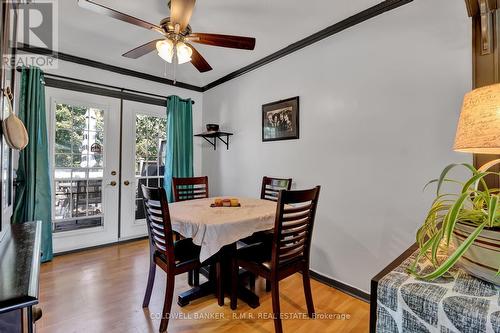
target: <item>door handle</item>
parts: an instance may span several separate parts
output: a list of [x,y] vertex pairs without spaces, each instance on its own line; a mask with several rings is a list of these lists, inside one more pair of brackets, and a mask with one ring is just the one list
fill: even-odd
[[130,185],[130,183],[127,179],[126,181],[125,179],[124,184],[126,186]]
[[116,181],[112,181],[108,184],[111,186],[116,186],[117,185]]

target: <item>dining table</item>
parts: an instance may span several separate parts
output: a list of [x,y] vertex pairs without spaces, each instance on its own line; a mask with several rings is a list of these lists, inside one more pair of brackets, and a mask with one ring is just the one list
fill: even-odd
[[[273,201],[253,198],[239,197],[239,207],[212,207],[216,198],[209,198],[181,201],[169,204],[169,209],[172,229],[184,237],[192,239],[194,244],[200,246],[200,262],[213,262],[205,273],[207,281],[180,294],[177,302],[180,306],[184,306],[196,299],[212,294],[218,298],[219,305],[224,305],[224,295],[230,293],[231,287],[231,260],[236,254],[238,241],[260,231],[272,230],[274,226],[277,203]],[[247,303],[250,307],[255,308],[259,306],[259,299],[256,294],[241,283],[243,279],[239,279],[238,298]],[[216,197],[222,199],[237,198],[235,197]],[[243,276],[245,272],[241,272]]]

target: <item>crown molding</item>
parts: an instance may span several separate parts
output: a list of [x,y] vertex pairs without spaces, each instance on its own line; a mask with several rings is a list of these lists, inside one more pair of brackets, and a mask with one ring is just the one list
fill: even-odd
[[177,81],[175,84],[173,80],[153,75],[109,64],[61,52],[54,51],[46,48],[34,47],[23,43],[19,43],[16,49],[22,52],[50,56],[57,59],[74,63],[100,69],[124,75],[130,76],[147,80],[168,85],[186,89],[199,92],[203,91],[202,87],[197,86]]
[[370,19],[409,3],[414,0],[387,0],[360,12],[313,34],[298,41],[244,67],[214,81],[204,86],[202,91],[206,91],[231,80],[248,73],[270,63],[322,40]]

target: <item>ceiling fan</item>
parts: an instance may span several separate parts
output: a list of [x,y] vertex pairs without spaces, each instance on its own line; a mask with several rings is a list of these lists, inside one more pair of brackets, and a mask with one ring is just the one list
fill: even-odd
[[157,25],[147,22],[143,20],[118,11],[90,0],[78,0],[79,6],[143,28],[156,31],[164,36],[162,38],[156,39],[133,49],[121,55],[128,58],[136,59],[149,53],[156,49],[160,57],[170,63],[179,64],[190,62],[201,72],[206,72],[213,69],[197,50],[192,46],[191,42],[215,46],[239,49],[254,50],[256,38],[238,36],[204,33],[193,33],[189,23],[195,4],[195,0],[170,0],[168,4],[170,8],[170,17],[165,18]]

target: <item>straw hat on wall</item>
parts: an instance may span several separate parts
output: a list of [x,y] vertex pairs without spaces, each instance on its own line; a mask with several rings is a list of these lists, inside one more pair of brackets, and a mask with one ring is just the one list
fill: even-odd
[[7,145],[12,148],[18,150],[22,150],[28,145],[29,141],[28,134],[26,129],[22,121],[14,114],[11,101],[12,95],[8,87],[4,92],[4,103],[7,103],[9,114],[7,118],[3,120],[2,124],[3,132]]

